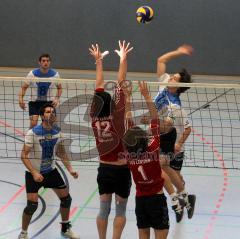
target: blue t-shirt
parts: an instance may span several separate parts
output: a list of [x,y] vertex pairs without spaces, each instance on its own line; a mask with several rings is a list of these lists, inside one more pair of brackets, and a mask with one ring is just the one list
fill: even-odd
[[57,145],[63,140],[63,136],[60,130],[60,128],[56,127],[52,128],[51,130],[47,130],[40,125],[38,125],[28,131],[25,137],[25,144],[30,147],[31,147],[31,152],[30,150],[29,158],[31,162],[33,167],[37,170],[42,173],[47,173],[51,171],[55,168],[56,150]]
[[[52,90],[54,86],[58,87],[58,84],[54,84],[53,82],[35,82],[27,81],[27,84],[34,88],[34,90],[37,92],[32,92],[32,95],[31,100],[46,101],[50,101],[52,96]],[[30,71],[29,74],[28,73],[27,78],[31,79],[32,78],[59,78],[59,76],[58,72],[50,68],[46,74],[41,72],[40,68]]]
[[159,111],[170,106],[170,104],[171,104],[181,107],[181,101],[179,95],[173,94],[170,93],[167,88],[163,88],[165,89],[159,91],[158,95],[156,96],[154,100],[157,110]]
[[[170,93],[167,87],[163,85],[160,85],[158,95],[154,98],[154,102],[158,111],[160,111],[164,109],[166,109],[171,112],[171,108],[181,108],[181,101],[179,95]],[[170,75],[166,73],[163,73],[159,78],[159,83],[168,83],[170,78]]]

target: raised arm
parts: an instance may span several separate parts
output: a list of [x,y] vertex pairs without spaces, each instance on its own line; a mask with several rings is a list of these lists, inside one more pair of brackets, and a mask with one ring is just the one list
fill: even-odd
[[158,115],[157,111],[150,94],[148,88],[148,86],[146,82],[143,81],[138,83],[139,85],[139,89],[145,100],[148,108],[149,110],[151,120],[152,119],[158,119]]
[[132,91],[132,86],[131,82],[127,82],[129,83],[129,85],[125,85],[123,89],[125,96],[125,113],[126,125],[124,125],[128,128],[129,128],[132,122],[132,118],[131,105],[132,101],[131,103]]
[[157,61],[157,72],[158,78],[166,72],[166,64],[171,60],[177,57],[184,55],[192,55],[193,51],[193,50],[192,46],[186,44],[179,47],[174,51],[169,52],[159,57]]
[[122,81],[126,80],[127,68],[127,56],[130,51],[132,51],[133,47],[130,47],[130,42],[126,43],[125,39],[123,42],[119,41],[119,50],[116,49],[115,52],[119,55],[120,59],[118,75],[118,81],[119,85]]
[[[147,82],[146,84],[143,80],[142,82],[139,82],[139,89],[145,100],[150,114],[150,119],[153,120],[157,120],[158,123],[159,121],[159,129],[158,127],[156,132],[154,129],[154,134],[160,134],[160,132],[168,132],[172,126],[172,125],[166,123],[160,120],[159,119],[158,112],[157,112],[155,104],[154,104],[148,89]],[[148,122],[149,124],[149,119]]]
[[103,55],[100,50],[98,44],[94,45],[92,45],[92,48],[89,48],[90,53],[93,57],[95,59],[96,69],[96,88],[104,88],[104,84],[103,69]]

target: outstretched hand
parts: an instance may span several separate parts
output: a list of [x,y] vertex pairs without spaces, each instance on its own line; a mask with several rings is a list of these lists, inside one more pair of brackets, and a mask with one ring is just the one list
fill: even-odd
[[125,40],[121,42],[119,39],[119,50],[116,49],[115,51],[119,56],[121,60],[125,60],[127,58],[127,54],[134,49],[132,48],[134,47],[130,47],[130,42],[126,43],[126,41]]
[[185,44],[177,48],[177,52],[178,51],[183,54],[186,55],[192,55],[194,50],[192,46],[190,45]]
[[90,55],[92,55],[94,57],[95,61],[97,61],[104,58],[105,56],[109,54],[109,51],[106,51],[102,53],[101,52],[99,47],[98,44],[93,45],[93,43],[90,49],[89,47]]
[[121,83],[121,87],[124,93],[127,98],[130,98],[132,93],[132,82],[130,81],[124,80],[126,81],[122,81]]
[[141,93],[144,97],[148,97],[149,96],[149,92],[147,83],[144,81],[140,81],[138,82],[139,88],[139,89]]

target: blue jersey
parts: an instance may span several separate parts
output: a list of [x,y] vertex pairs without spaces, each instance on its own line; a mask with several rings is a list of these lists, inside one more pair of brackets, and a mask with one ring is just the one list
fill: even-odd
[[164,88],[161,92],[160,90],[157,96],[156,96],[154,100],[156,107],[158,110],[159,111],[170,106],[172,104],[176,106],[180,106],[178,107],[181,108],[181,101],[179,96],[178,95],[172,94],[166,89],[168,88]]
[[[26,83],[30,86],[34,88],[35,92],[32,93],[32,95],[31,100],[48,101],[50,101],[52,96],[52,90],[54,87],[55,85],[56,87],[59,85],[49,81],[51,82],[32,82],[28,80]],[[40,68],[30,71],[29,74],[27,76],[28,79],[35,78],[59,78],[59,76],[58,72],[52,69],[49,69],[47,73],[45,74],[41,72]]]
[[[158,95],[156,96],[154,100],[157,110],[160,111],[160,115],[164,120],[166,116],[172,119],[173,126],[176,128],[177,132],[177,137],[176,142],[178,142],[180,138],[181,138],[183,134],[185,129],[191,127],[191,125],[188,119],[187,114],[183,108],[181,106],[181,101],[179,95],[173,94],[171,94],[165,86],[160,86]],[[159,78],[159,82],[168,83],[170,78],[169,74],[165,73]],[[181,150],[184,151],[184,145]]]
[[28,147],[32,147],[29,156],[29,160],[30,160],[33,167],[41,173],[47,173],[51,171],[55,168],[56,150],[57,146],[63,139],[63,135],[60,130],[59,128],[55,127],[51,130],[47,130],[42,127],[42,125],[38,125],[28,131],[25,137],[25,143]]
[[[160,86],[158,95],[154,98],[154,100],[157,110],[160,111],[166,109],[170,112],[172,108],[181,108],[181,101],[179,95],[170,93],[166,87],[164,86]],[[166,73],[159,78],[159,82],[166,83],[168,83],[170,78],[170,75]]]

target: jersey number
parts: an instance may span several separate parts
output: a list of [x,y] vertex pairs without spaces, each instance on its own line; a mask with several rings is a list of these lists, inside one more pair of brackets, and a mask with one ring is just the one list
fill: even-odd
[[138,169],[138,171],[141,175],[144,181],[148,181],[148,179],[144,170],[143,166],[139,166]]
[[97,121],[96,124],[98,134],[98,138],[99,142],[104,142],[104,140],[106,140],[111,137],[112,137],[112,135],[110,131],[109,131],[111,126],[109,121]]

